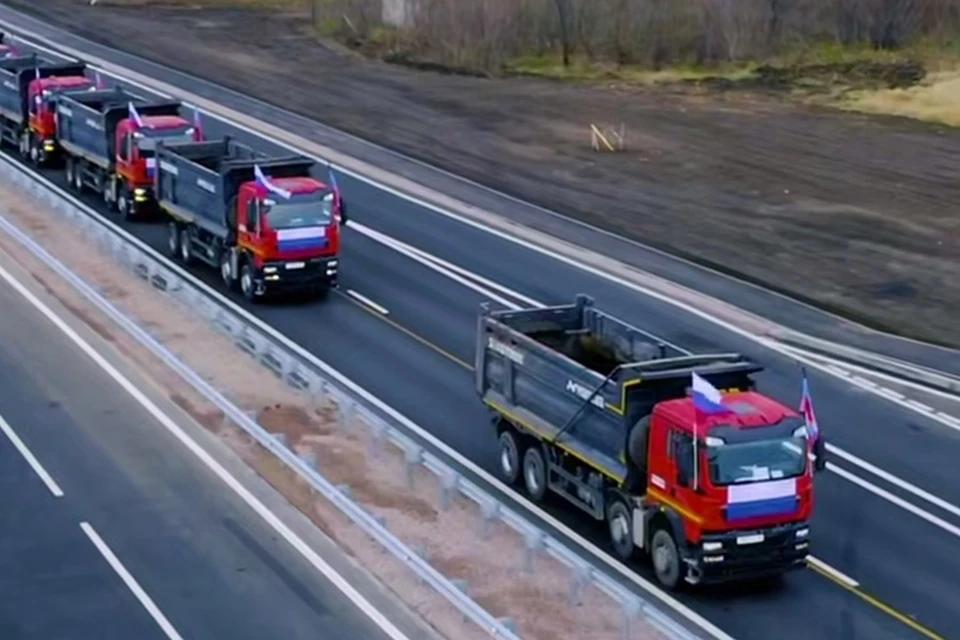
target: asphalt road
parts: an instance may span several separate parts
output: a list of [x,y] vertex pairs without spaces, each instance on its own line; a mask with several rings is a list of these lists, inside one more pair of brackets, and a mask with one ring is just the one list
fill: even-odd
[[[0,415],[7,433],[0,435],[0,491],[4,497],[0,541],[4,559],[0,593],[0,637],[11,640],[175,638],[164,631],[94,542],[90,530],[125,568],[181,637],[200,640],[284,638],[387,640],[388,636],[298,553],[80,349],[5,282],[0,279]],[[302,537],[332,564],[344,564],[338,550],[316,536],[298,513],[217,443],[210,446],[216,457],[282,519],[293,520]],[[368,584],[356,583],[415,639],[424,637],[422,629]],[[66,313],[62,316],[119,368],[124,366],[99,338]],[[15,437],[49,477],[61,495],[55,495],[14,442]],[[216,441],[184,417],[183,424],[199,442]],[[139,387],[161,406],[170,405],[145,386]],[[183,416],[170,404],[171,417]],[[4,269],[14,268],[1,258]]]
[[[679,346],[696,351],[741,351],[767,367],[759,381],[764,392],[793,406],[799,400],[799,371],[794,363],[728,331],[665,304],[457,222],[344,175],[337,178],[350,207],[351,219],[503,286],[498,293],[488,284],[467,286],[358,233],[359,226],[345,234],[341,294],[319,304],[258,307],[250,310],[486,469],[494,470],[494,443],[486,415],[472,389],[471,364],[477,306],[493,293],[520,302],[509,290],[543,303],[568,302],[576,292],[591,293],[600,305]],[[858,585],[812,570],[790,576],[783,584],[719,589],[683,594],[680,598],[740,640],[765,639],[773,632],[783,639],[948,637],[960,627],[958,529],[960,525],[959,433],[903,407],[817,371],[809,372],[819,420],[830,441],[856,458],[834,456],[835,469],[818,477],[812,548],[818,558],[855,581]],[[199,94],[209,94],[277,123],[299,122],[292,116],[227,92],[214,92],[208,84],[166,70],[166,77]],[[149,64],[60,33],[58,39],[143,70]],[[225,132],[270,152],[278,148],[208,118],[203,122],[209,138]],[[126,228],[162,252],[165,232],[156,224],[131,224]],[[600,541],[602,533],[565,509],[554,507],[550,510],[583,534]],[[386,316],[348,297],[348,289],[360,293],[390,311]],[[916,494],[916,487],[933,493],[944,502],[937,505]],[[195,272],[218,287],[214,273],[199,268]],[[312,128],[303,134],[315,140],[327,135]],[[58,172],[44,172],[51,178],[63,184]]]

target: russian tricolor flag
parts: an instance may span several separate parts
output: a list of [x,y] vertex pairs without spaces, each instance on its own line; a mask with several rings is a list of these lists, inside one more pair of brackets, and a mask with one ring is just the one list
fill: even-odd
[[694,372],[692,375],[692,396],[695,409],[698,413],[711,414],[727,413],[731,410],[723,404],[723,399],[720,391],[706,380]]

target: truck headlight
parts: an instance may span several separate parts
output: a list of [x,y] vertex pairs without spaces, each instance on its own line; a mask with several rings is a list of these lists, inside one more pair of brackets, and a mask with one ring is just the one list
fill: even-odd
[[708,552],[712,552],[721,550],[723,546],[721,542],[714,541],[712,542],[703,542],[702,547],[703,551]]
[[809,528],[805,528],[799,529],[795,532],[795,538],[799,540],[807,538],[809,533]]
[[277,269],[275,266],[265,266],[267,267],[263,267],[263,273],[268,274],[276,273]]

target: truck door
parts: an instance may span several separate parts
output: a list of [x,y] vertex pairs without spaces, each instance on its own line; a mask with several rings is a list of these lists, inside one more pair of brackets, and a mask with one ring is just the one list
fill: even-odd
[[132,134],[128,131],[124,131],[118,126],[116,137],[116,173],[129,182],[133,180],[134,176],[132,175],[133,155],[132,149],[133,145],[133,139]]
[[261,219],[260,202],[255,192],[245,185],[240,190],[237,199],[236,212],[237,244],[256,254],[260,253],[259,241],[261,236]]
[[[667,459],[666,465],[670,470],[667,480],[669,498],[676,510],[683,516],[686,523],[698,520],[699,495],[694,489],[694,465],[698,462],[694,459],[693,438],[690,433],[675,426],[668,426]],[[702,468],[697,473],[698,484],[703,485]]]

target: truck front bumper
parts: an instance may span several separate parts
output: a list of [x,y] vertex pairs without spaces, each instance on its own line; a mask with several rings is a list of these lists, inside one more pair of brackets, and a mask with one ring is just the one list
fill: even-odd
[[301,261],[271,262],[264,263],[259,271],[256,284],[259,290],[266,294],[273,293],[290,293],[322,291],[336,287],[339,270],[339,257],[320,257]]
[[767,528],[719,533],[705,534],[697,546],[692,548],[688,561],[690,581],[703,584],[708,584],[758,578],[779,574],[796,569],[804,568],[809,551],[809,525],[805,521]]

